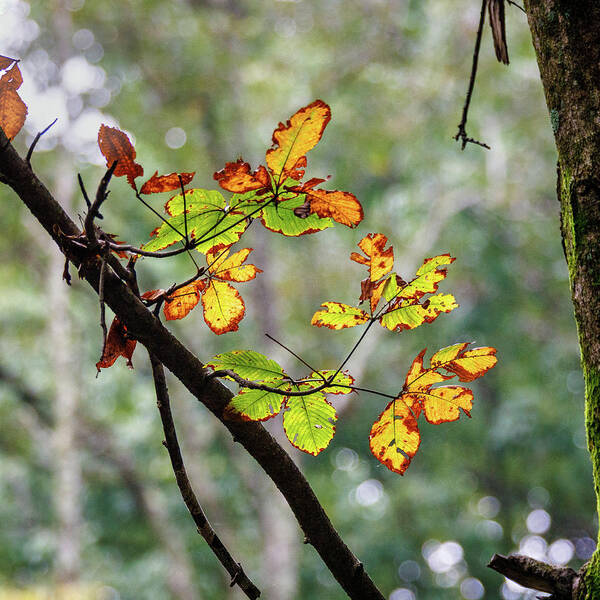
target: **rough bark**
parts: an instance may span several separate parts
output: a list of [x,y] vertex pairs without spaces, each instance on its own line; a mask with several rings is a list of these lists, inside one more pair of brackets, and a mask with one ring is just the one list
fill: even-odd
[[[588,446],[593,466],[594,485],[600,514],[600,176],[598,169],[600,162],[600,4],[595,0],[524,0],[558,154],[558,172],[557,193],[560,204],[562,240],[569,273],[575,318],[578,330],[585,385],[585,411]],[[574,581],[572,598],[589,600],[600,597],[600,554],[598,549],[589,562]]]
[[[126,275],[122,266],[110,259],[111,269],[105,269],[104,298],[106,303],[126,326],[129,334],[135,338],[160,360],[184,385],[190,392],[208,408],[260,465],[284,496],[304,532],[306,539],[317,551],[333,575],[349,597],[364,600],[374,599],[383,600],[383,596],[373,583],[362,565],[339,536],[307,481],[289,456],[260,423],[240,422],[223,418],[224,409],[232,396],[228,389],[213,379],[207,378],[202,362],[177,340],[146,307],[117,274]],[[98,292],[101,260],[71,244],[67,236],[78,236],[82,232],[55,200],[27,163],[17,153],[0,129],[0,180],[11,187],[65,254],[79,269],[80,275]]]

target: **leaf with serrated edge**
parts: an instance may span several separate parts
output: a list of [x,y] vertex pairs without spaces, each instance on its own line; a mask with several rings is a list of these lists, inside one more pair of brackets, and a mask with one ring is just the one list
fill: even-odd
[[320,305],[326,309],[315,312],[311,320],[311,324],[320,327],[325,326],[331,329],[338,330],[351,327],[365,323],[369,320],[369,316],[366,312],[359,308],[336,302],[325,302]]
[[481,347],[461,352],[455,359],[440,365],[443,368],[457,375],[460,381],[469,382],[483,375],[497,364],[496,349],[492,347]]
[[325,397],[322,393],[318,392],[310,395],[288,398],[287,406],[283,416],[283,424],[285,432],[292,445],[302,451],[316,456],[329,444],[335,433],[334,423],[337,419],[337,415],[333,406],[326,401]]
[[426,259],[421,267],[417,270],[416,277],[398,291],[397,297],[404,299],[413,298],[418,299],[427,294],[436,292],[440,282],[447,276],[447,270],[439,267],[450,264],[456,260],[448,254],[444,254],[435,257]]
[[203,288],[204,284],[199,282],[193,282],[193,283],[183,287],[178,290],[166,300],[163,309],[166,320],[176,320],[184,318],[198,303],[200,299],[200,292]]
[[[285,396],[271,392],[255,389],[243,389],[239,394],[232,398],[225,410],[226,415],[231,416],[234,414],[239,415],[243,420],[254,421],[263,421],[271,418],[280,412]],[[277,387],[273,383],[270,387]]]
[[304,195],[299,195],[289,199],[285,199],[276,204],[270,204],[264,207],[260,213],[262,222],[265,227],[273,232],[282,234],[288,236],[297,236],[309,234],[317,232],[333,226],[331,219],[327,218],[320,218],[315,214],[311,214],[305,218],[298,217],[294,212],[294,209],[301,207],[305,200]]
[[372,282],[377,281],[389,273],[393,267],[394,256],[392,246],[386,249],[385,247],[388,242],[388,238],[384,235],[380,233],[368,233],[358,244],[359,248],[367,255],[363,256],[356,252],[351,252],[350,259],[369,268],[369,277]]
[[[140,190],[140,194],[148,194],[172,191],[181,187],[181,184],[186,185],[190,182],[195,174],[195,172],[189,173],[172,173],[159,176],[157,170],[149,180],[144,183]],[[181,177],[181,182],[179,181],[179,177]]]
[[266,154],[266,161],[275,181],[276,186],[283,181],[288,174],[306,164],[305,154],[317,144],[321,138],[323,131],[331,117],[330,107],[321,100],[317,100],[299,110],[284,124],[282,122],[272,135],[273,147]]
[[416,303],[414,299],[405,300],[395,307],[391,308],[380,317],[380,324],[390,330],[402,331],[416,328],[426,322],[430,323],[436,319],[442,312],[448,313],[458,307],[452,294],[438,294],[430,298],[426,306]]
[[234,193],[244,193],[249,191],[256,190],[270,186],[271,181],[268,173],[265,167],[261,165],[255,172],[251,172],[251,166],[241,158],[234,162],[228,162],[222,170],[214,173],[213,177],[219,184],[222,188]]
[[202,302],[204,309],[204,320],[212,331],[219,335],[229,332],[238,330],[238,324],[244,316],[245,310],[245,305],[238,291],[226,282],[212,280],[206,289],[202,292]]
[[245,248],[228,256],[229,250],[217,251],[209,251],[206,255],[209,271],[213,275],[222,280],[241,282],[246,282],[255,278],[257,274],[263,271],[252,264],[243,265],[252,250],[251,248]]
[[403,475],[418,450],[420,443],[420,434],[416,419],[409,406],[402,398],[396,398],[390,402],[372,426],[369,444],[371,451],[378,461],[392,471]]
[[320,217],[330,217],[337,222],[352,228],[356,227],[364,218],[364,213],[361,204],[354,195],[348,192],[338,191],[331,191],[319,189],[306,191],[306,196],[309,201],[311,213],[315,213]]
[[259,353],[251,350],[237,350],[220,354],[209,361],[206,365],[216,370],[232,370],[244,379],[255,381],[266,381],[275,382],[284,378],[285,374],[281,366],[274,361]]
[[[348,387],[354,385],[355,380],[348,372],[340,371],[331,383],[331,387],[325,388],[324,392],[328,394],[350,394],[353,390]],[[334,370],[325,370],[311,373],[310,379],[317,380],[313,383],[315,387],[320,386],[323,382],[323,378],[328,379],[336,373]]]

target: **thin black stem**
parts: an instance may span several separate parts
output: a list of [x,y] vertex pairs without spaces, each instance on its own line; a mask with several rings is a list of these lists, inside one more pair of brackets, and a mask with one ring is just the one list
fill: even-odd
[[57,117],[53,122],[40,132],[38,132],[33,141],[27,153],[25,161],[30,164],[31,158],[34,150],[40,138],[58,121]]
[[184,235],[157,211],[142,198],[140,194],[136,191],[136,196],[141,203],[147,208],[157,216],[162,222],[166,224],[176,233],[184,239]]
[[209,522],[194,492],[187,474],[181,452],[171,411],[169,397],[163,365],[153,353],[149,352],[152,369],[158,407],[165,436],[164,444],[168,451],[173,471],[183,499],[200,535],[205,539],[209,547],[227,571],[231,577],[231,586],[238,585],[248,598],[255,600],[260,596],[260,591],[247,576],[244,572],[241,564],[235,561]]
[[188,233],[187,216],[187,212],[186,199],[185,190],[182,178],[180,174],[178,174],[178,177],[182,193],[183,199],[184,224],[185,238],[185,245],[187,249],[189,242]]
[[478,60],[485,18],[485,11],[488,0],[482,0],[480,18],[477,32],[472,65],[468,89],[465,102],[463,108],[462,117],[458,127],[458,131],[454,138],[456,140],[461,140],[461,150],[465,149],[467,143],[472,143],[490,150],[488,145],[473,138],[467,136],[466,128],[468,113],[475,82],[478,64]]
[[512,0],[507,0],[507,3],[510,5],[514,6],[520,10],[525,14],[526,14],[526,10],[521,6],[517,3]]
[[355,344],[341,364],[333,376],[328,379],[332,382],[335,378],[347,363],[358,347],[368,332],[371,327],[376,321],[377,319],[371,318],[365,329]]
[[289,348],[269,334],[265,332],[265,336],[277,344],[296,358],[303,364],[313,372],[317,373],[322,380],[326,382],[326,378],[313,367],[297,354]]
[[98,241],[95,228],[94,220],[98,213],[99,208],[108,196],[107,188],[119,161],[114,161],[108,169],[99,184],[94,202],[91,205],[87,212],[84,224],[85,232],[88,243],[88,249],[91,251],[95,250],[98,245]]
[[98,288],[99,301],[100,303],[100,325],[102,330],[103,336],[102,351],[100,360],[102,361],[105,355],[108,334],[106,322],[105,309],[104,290],[106,267],[106,260],[105,256],[101,256],[101,263]]

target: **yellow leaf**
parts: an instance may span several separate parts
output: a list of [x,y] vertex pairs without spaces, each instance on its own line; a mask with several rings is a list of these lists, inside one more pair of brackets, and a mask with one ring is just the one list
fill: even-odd
[[321,305],[326,309],[315,312],[310,323],[318,327],[325,326],[331,329],[338,330],[362,324],[369,320],[368,314],[361,309],[337,302],[325,302]]
[[239,293],[229,283],[222,281],[212,280],[206,289],[202,292],[202,302],[204,309],[204,320],[212,331],[218,335],[237,330],[238,324],[244,316],[245,310],[245,305]]
[[246,282],[256,277],[262,270],[253,265],[243,265],[252,250],[251,248],[245,248],[229,256],[229,250],[220,250],[213,249],[206,254],[209,272],[222,280],[241,282]]
[[274,131],[272,139],[274,147],[266,152],[266,162],[273,175],[276,184],[285,181],[287,175],[291,173],[295,168],[305,165],[305,154],[315,146],[321,138],[324,129],[331,118],[331,114],[329,106],[321,100],[317,100],[307,106],[300,109],[288,120],[286,124],[280,123],[278,128]]

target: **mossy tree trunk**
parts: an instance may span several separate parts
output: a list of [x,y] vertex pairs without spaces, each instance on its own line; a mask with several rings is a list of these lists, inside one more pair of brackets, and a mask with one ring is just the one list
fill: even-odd
[[[587,440],[593,466],[594,483],[600,516],[600,3],[596,0],[524,0],[558,153],[558,177],[557,192],[560,203],[562,240],[569,273],[574,311],[578,329],[582,366],[585,380]],[[559,591],[554,598],[600,599],[600,553],[597,549],[590,561],[573,580],[571,592]]]

